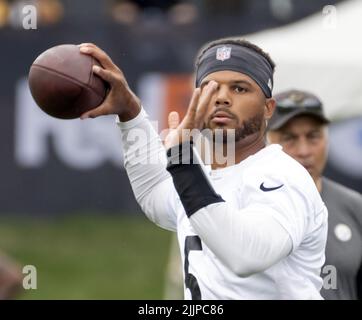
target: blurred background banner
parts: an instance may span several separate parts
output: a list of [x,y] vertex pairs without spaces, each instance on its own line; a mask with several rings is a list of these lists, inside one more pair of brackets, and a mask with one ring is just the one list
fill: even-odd
[[[0,102],[2,113],[0,120],[1,170],[0,214],[39,215],[64,215],[74,212],[140,212],[132,194],[126,174],[122,167],[120,141],[113,117],[106,117],[90,121],[67,121],[50,118],[35,105],[27,85],[27,73],[32,62],[42,52],[55,44],[93,42],[103,48],[123,70],[131,86],[141,98],[152,119],[158,121],[158,131],[164,130],[166,117],[169,111],[178,110],[181,114],[185,111],[193,84],[193,62],[198,49],[205,42],[222,36],[243,36],[259,45],[271,54],[277,65],[274,92],[288,88],[297,87],[315,92],[324,102],[327,113],[335,122],[331,127],[330,158],[326,175],[362,192],[362,119],[357,117],[362,115],[362,41],[360,36],[362,7],[360,0],[332,1],[311,1],[305,2],[289,0],[237,1],[70,1],[49,0],[17,1],[0,0],[0,42],[1,47]],[[36,29],[26,29],[27,5],[33,5],[37,10]]]

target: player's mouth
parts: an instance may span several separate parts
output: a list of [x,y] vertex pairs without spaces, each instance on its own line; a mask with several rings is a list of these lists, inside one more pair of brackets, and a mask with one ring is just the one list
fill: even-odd
[[233,121],[234,117],[230,114],[224,111],[218,111],[214,113],[211,118],[211,122],[212,122],[218,125],[226,125]]

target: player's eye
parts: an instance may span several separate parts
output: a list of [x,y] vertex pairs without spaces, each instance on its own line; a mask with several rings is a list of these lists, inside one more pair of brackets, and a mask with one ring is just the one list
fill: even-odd
[[237,85],[236,84],[233,88],[234,92],[238,93],[242,93],[247,91],[247,89],[241,86]]

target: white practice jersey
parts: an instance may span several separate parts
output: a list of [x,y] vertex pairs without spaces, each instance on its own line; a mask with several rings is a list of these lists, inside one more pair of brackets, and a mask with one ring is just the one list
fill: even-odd
[[[321,299],[319,292],[322,286],[320,271],[325,259],[324,255],[327,232],[327,210],[309,174],[300,164],[283,152],[280,145],[269,145],[238,164],[217,170],[204,169],[214,190],[226,201],[208,206],[213,210],[211,214],[202,209],[189,219],[186,214],[169,173],[166,169],[166,152],[159,137],[150,124],[143,109],[136,118],[126,123],[118,123],[121,131],[126,170],[137,200],[148,218],[161,227],[177,233],[183,264],[184,277],[188,279],[192,278],[192,286],[185,284],[185,299],[191,299],[193,290],[199,290],[202,299]],[[287,235],[291,245],[286,254],[271,265],[263,265],[263,257],[268,255],[258,243],[245,240],[240,233],[247,233],[248,218],[270,221],[270,229],[274,225]],[[260,266],[254,263],[248,271],[237,271],[224,262],[224,252],[241,265],[249,259],[243,256],[243,251],[250,255],[257,251]],[[256,225],[251,233],[267,233]],[[202,225],[205,230],[210,229],[210,234],[206,232],[201,234],[197,225]],[[216,236],[222,234],[221,240]],[[238,247],[232,247],[236,242]],[[266,240],[273,242],[272,238]]]

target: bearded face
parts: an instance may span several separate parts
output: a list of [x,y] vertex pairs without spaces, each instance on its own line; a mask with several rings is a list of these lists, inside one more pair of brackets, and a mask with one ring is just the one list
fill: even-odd
[[209,115],[204,124],[204,129],[210,129],[212,132],[213,142],[221,142],[219,138],[216,137],[216,132],[222,132],[222,143],[232,142],[238,142],[243,139],[251,135],[261,131],[264,121],[264,113],[260,112],[249,118],[243,120],[241,119],[227,108],[223,107],[215,108],[214,112]]

